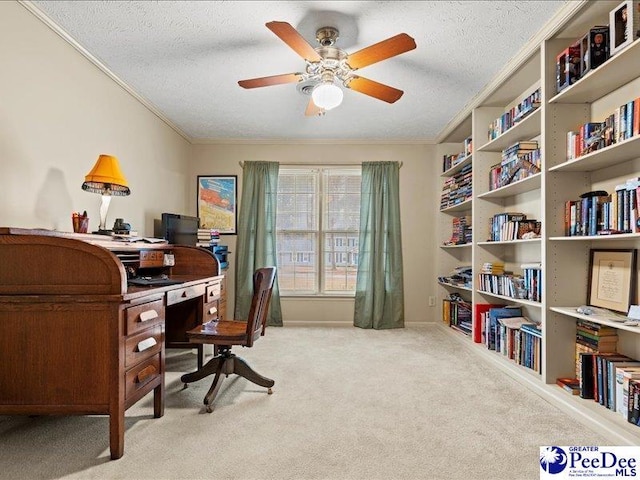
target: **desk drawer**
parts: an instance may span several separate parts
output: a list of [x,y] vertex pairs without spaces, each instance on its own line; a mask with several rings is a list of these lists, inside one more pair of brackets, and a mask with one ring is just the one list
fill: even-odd
[[219,306],[218,300],[210,303],[205,304],[203,310],[203,324],[213,319],[219,319]]
[[127,399],[146,387],[145,386],[161,375],[162,373],[160,369],[160,352],[154,356],[128,371],[125,376],[125,395]]
[[128,337],[125,344],[125,367],[130,367],[143,360],[157,353],[162,349],[163,337],[163,330],[161,324],[135,335]]
[[151,302],[131,307],[125,310],[127,336],[133,334],[145,329],[163,322],[165,317],[163,302],[161,299],[157,301]]
[[211,302],[220,299],[221,295],[221,283],[220,282],[206,286],[206,293],[205,302]]
[[167,302],[166,302],[168,306],[201,296],[205,295],[205,285],[203,284],[178,289],[174,290],[167,291]]

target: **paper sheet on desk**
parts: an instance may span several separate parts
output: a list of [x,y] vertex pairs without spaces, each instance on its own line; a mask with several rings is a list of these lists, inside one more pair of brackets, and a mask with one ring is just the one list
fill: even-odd
[[167,240],[159,238],[147,237],[143,237],[124,235],[119,235],[115,234],[117,235],[113,235],[113,240],[130,243],[136,242],[155,243],[167,243]]

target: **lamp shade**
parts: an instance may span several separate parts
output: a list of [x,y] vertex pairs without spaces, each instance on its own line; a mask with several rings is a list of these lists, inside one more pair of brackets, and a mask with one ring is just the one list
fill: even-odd
[[117,158],[113,156],[101,154],[91,171],[85,176],[85,180],[82,185],[82,189],[89,192],[117,196],[126,196],[130,194],[130,190],[126,179],[121,171]]
[[312,93],[312,97],[313,101],[316,106],[325,110],[330,110],[340,105],[343,99],[343,92],[341,88],[330,82],[322,83],[315,87]]

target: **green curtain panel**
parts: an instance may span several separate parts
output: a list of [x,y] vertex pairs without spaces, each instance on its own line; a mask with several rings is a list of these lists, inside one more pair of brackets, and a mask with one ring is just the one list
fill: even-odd
[[[275,162],[256,162],[246,161],[243,167],[241,204],[239,209],[235,290],[235,307],[234,318],[241,319],[247,318],[251,304],[253,292],[253,276],[256,269],[269,266],[276,266],[276,219],[279,164]],[[267,324],[274,326],[282,326],[282,316],[277,277],[274,283]]]
[[399,164],[395,162],[364,162],[362,166],[362,174],[358,268],[356,285],[354,325],[363,328],[384,329],[404,327],[403,262],[402,258],[399,192]]

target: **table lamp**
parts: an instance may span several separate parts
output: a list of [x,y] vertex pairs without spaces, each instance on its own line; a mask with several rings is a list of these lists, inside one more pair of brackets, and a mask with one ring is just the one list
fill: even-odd
[[91,233],[110,235],[112,230],[106,229],[106,218],[111,199],[111,196],[126,196],[131,193],[126,180],[120,169],[117,157],[101,154],[91,171],[85,176],[85,180],[82,185],[82,189],[89,192],[101,194],[102,198],[100,209],[100,219],[99,230]]

